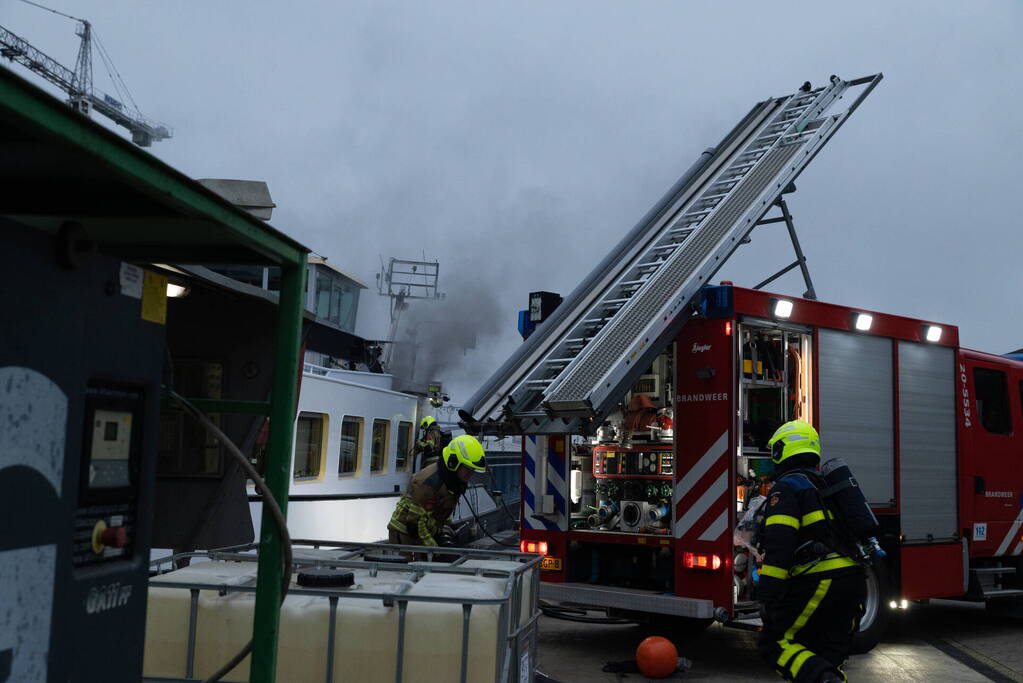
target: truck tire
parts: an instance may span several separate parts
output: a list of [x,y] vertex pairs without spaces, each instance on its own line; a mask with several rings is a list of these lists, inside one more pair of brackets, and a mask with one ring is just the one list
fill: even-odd
[[891,611],[888,607],[890,593],[889,574],[886,563],[879,561],[866,569],[866,596],[864,606],[864,613],[860,623],[860,628],[854,637],[851,652],[855,654],[862,654],[870,651],[880,642],[889,624],[891,616]]

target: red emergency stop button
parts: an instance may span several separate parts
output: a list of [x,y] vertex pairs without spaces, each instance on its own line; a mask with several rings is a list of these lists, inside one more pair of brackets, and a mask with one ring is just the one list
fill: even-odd
[[104,520],[98,520],[94,526],[91,539],[93,552],[97,554],[102,554],[105,548],[109,547],[116,548],[122,548],[126,546],[128,541],[127,532],[124,526],[108,527]]
[[100,541],[104,546],[116,548],[123,548],[127,543],[127,533],[125,527],[120,526],[118,527],[110,527],[103,531],[100,536]]

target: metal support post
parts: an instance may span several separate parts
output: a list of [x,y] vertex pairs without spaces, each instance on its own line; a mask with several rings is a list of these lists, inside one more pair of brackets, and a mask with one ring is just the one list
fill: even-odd
[[[306,268],[304,263],[289,263],[282,266],[276,345],[276,355],[272,387],[268,447],[265,475],[266,482],[285,516],[287,512],[293,427],[297,402],[300,343]],[[250,676],[250,683],[271,683],[275,681],[282,577],[282,552],[280,534],[273,517],[264,506],[261,526]]]
[[794,226],[791,215],[788,210],[787,205],[783,197],[779,197],[776,203],[781,210],[797,257],[797,262],[801,270],[807,289],[803,296],[804,298],[816,300],[816,295],[809,272],[806,264],[806,260],[801,248]]
[[[806,264],[806,259],[803,253],[796,233],[791,215],[783,198],[779,198],[775,203],[782,212],[782,216],[775,218],[758,221],[757,225],[762,225],[780,222],[785,222],[796,256],[797,260],[767,278],[753,287],[753,289],[760,289],[799,266],[807,289],[803,294],[803,298],[815,300],[817,299],[808,268]],[[748,236],[744,241],[748,241]]]

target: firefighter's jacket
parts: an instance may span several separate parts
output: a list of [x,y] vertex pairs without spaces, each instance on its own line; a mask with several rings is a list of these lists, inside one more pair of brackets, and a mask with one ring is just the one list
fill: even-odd
[[813,482],[806,474],[794,470],[780,475],[770,489],[765,506],[765,519],[760,545],[764,553],[758,592],[760,600],[767,601],[780,597],[788,581],[797,580],[803,577],[817,579],[858,570],[859,564],[846,553],[840,552],[843,546],[836,533],[837,520],[826,508]]
[[413,544],[428,546],[437,546],[436,535],[445,524],[449,523],[464,487],[454,476],[446,477],[438,470],[438,463],[434,462],[412,476],[408,489],[400,498],[387,527],[401,535],[403,541]]
[[440,445],[442,437],[442,434],[439,428],[431,427],[422,438],[416,442],[413,451],[413,462],[416,455],[421,454],[419,469],[423,469],[431,463],[439,461],[442,449]]

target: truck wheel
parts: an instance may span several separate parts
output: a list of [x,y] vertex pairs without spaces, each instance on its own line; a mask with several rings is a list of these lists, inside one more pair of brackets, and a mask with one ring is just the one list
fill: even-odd
[[878,644],[889,624],[891,612],[888,606],[890,592],[887,567],[882,560],[866,569],[866,594],[864,606],[864,613],[861,619],[859,630],[854,637],[851,652],[855,654],[862,654],[868,652]]

